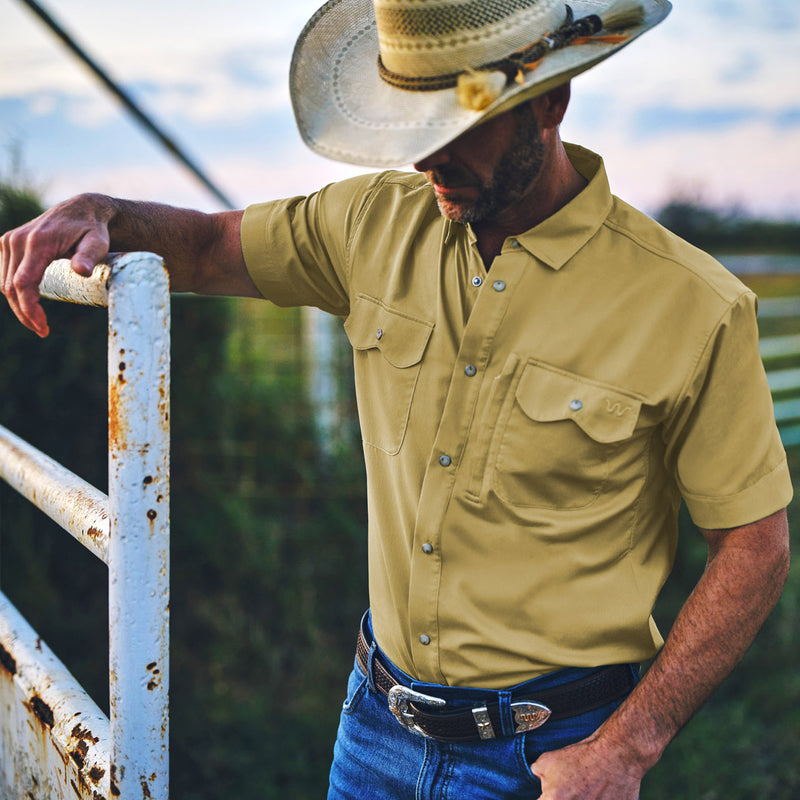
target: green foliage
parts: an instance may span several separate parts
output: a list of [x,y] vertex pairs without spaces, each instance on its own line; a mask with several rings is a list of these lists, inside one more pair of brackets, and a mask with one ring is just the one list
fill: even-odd
[[714,252],[739,253],[800,253],[800,221],[777,221],[754,218],[735,208],[718,210],[707,206],[694,199],[677,198],[664,205],[656,215],[658,221],[678,235],[702,249]]
[[14,186],[0,180],[0,234],[5,232],[21,225],[39,215],[43,210],[40,199],[34,191]]
[[[351,426],[344,429],[335,459],[322,458],[311,418],[301,366],[299,312],[278,310],[264,303],[178,296],[173,299],[171,757],[172,796],[187,800],[214,800],[228,796],[305,800],[324,796],[339,707],[352,658],[356,623],[366,604],[366,516],[362,456]],[[737,800],[786,800],[800,796],[800,575],[795,564],[779,606],[733,676],[680,735],[645,781],[642,799]],[[102,311],[47,303],[53,334],[43,342],[19,325],[8,311],[0,311],[0,421],[103,489],[106,469],[105,316]],[[101,706],[107,706],[106,568],[7,487],[0,484],[0,584]],[[703,568],[706,547],[685,516],[675,570],[659,601],[655,616],[665,632]],[[38,210],[24,197],[0,194],[0,218],[4,227],[19,224]],[[800,292],[797,276],[756,277],[758,292],[764,295]],[[800,501],[796,500],[789,512],[795,547],[800,529]],[[789,451],[795,481],[800,474],[800,447]],[[343,369],[345,392],[351,394],[349,372]]]
[[[228,795],[270,798],[323,796],[344,683],[352,661],[355,625],[367,604],[364,475],[355,441],[332,467],[321,460],[296,359],[290,369],[285,353],[294,349],[299,323],[297,311],[282,312],[259,302],[257,313],[243,314],[243,302],[180,300],[173,303],[174,329],[182,331],[183,353],[174,345],[172,604],[173,632],[172,669],[172,794],[184,798],[215,798]],[[227,319],[227,332],[208,332],[208,324]],[[216,354],[209,362],[207,344]]]
[[[103,311],[44,301],[53,328],[63,333],[43,341],[18,323],[7,309],[0,310],[0,340],[3,346],[0,361],[0,423],[102,489],[106,489],[106,431],[105,368],[106,322]],[[107,571],[103,564],[4,483],[0,482],[0,586],[29,620],[35,620],[39,632],[102,706],[107,708],[107,658],[99,655],[107,645]],[[36,194],[0,183],[0,233],[24,223],[42,211]]]
[[[176,296],[173,300],[171,631],[171,779],[173,796],[190,799],[235,796],[314,798],[324,795],[339,708],[352,659],[356,624],[367,604],[364,476],[358,441],[346,435],[333,464],[321,458],[306,399],[299,357],[299,312],[274,309],[266,304]],[[52,334],[44,341],[22,327],[6,309],[1,312],[0,422],[102,489],[106,489],[106,319],[103,311],[47,302]],[[0,483],[0,586],[103,709],[107,709],[107,573],[104,565],[4,484]],[[16,206],[3,217],[5,228],[21,224],[40,209],[17,213]]]

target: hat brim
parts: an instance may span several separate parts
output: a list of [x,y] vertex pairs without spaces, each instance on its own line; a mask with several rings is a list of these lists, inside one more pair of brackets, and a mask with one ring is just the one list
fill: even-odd
[[[435,91],[410,91],[392,87],[379,77],[377,63],[379,48],[372,0],[330,0],[310,19],[297,41],[290,69],[290,92],[296,121],[302,139],[314,152],[337,161],[372,167],[396,167],[418,162],[479,123],[567,81],[605,59],[663,20],[672,9],[669,0],[642,0],[644,15],[643,24],[625,31],[626,41],[614,43],[601,41],[577,44],[549,53],[534,70],[526,73],[523,84],[512,82],[494,102],[482,111],[465,110],[457,101],[455,88]],[[575,0],[570,2],[576,17],[602,13],[611,0]]]

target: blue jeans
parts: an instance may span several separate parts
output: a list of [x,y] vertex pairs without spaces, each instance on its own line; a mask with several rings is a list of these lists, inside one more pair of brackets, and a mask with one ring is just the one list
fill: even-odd
[[[328,800],[500,800],[504,798],[539,798],[542,786],[529,767],[542,753],[572,744],[591,734],[620,705],[622,699],[576,717],[545,723],[542,727],[523,734],[500,736],[494,739],[454,744],[428,739],[404,729],[389,711],[386,697],[377,692],[356,661],[348,683],[347,696],[342,710],[330,776]],[[477,698],[491,696],[496,700],[499,693],[473,689],[459,690],[414,681],[415,690],[446,697],[449,709],[475,706]],[[578,679],[592,673],[593,669],[569,668],[529,681],[500,694],[533,692]],[[408,684],[409,678],[384,658],[383,662],[398,680]],[[631,664],[632,674],[638,678],[638,668]]]

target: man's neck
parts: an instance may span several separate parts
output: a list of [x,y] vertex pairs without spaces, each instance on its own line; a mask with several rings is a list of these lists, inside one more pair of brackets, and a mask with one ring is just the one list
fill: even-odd
[[540,172],[522,198],[490,219],[472,225],[477,241],[477,246],[485,266],[489,269],[494,259],[501,251],[504,242],[508,237],[517,236],[534,227],[560,210],[582,191],[588,182],[572,165],[559,138],[553,147],[551,157],[546,159]]

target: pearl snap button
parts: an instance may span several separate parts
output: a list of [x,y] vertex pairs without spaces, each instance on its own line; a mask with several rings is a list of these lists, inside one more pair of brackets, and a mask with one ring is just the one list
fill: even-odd
[[576,411],[580,410],[583,406],[582,400],[577,399],[573,399],[569,404],[570,409]]

